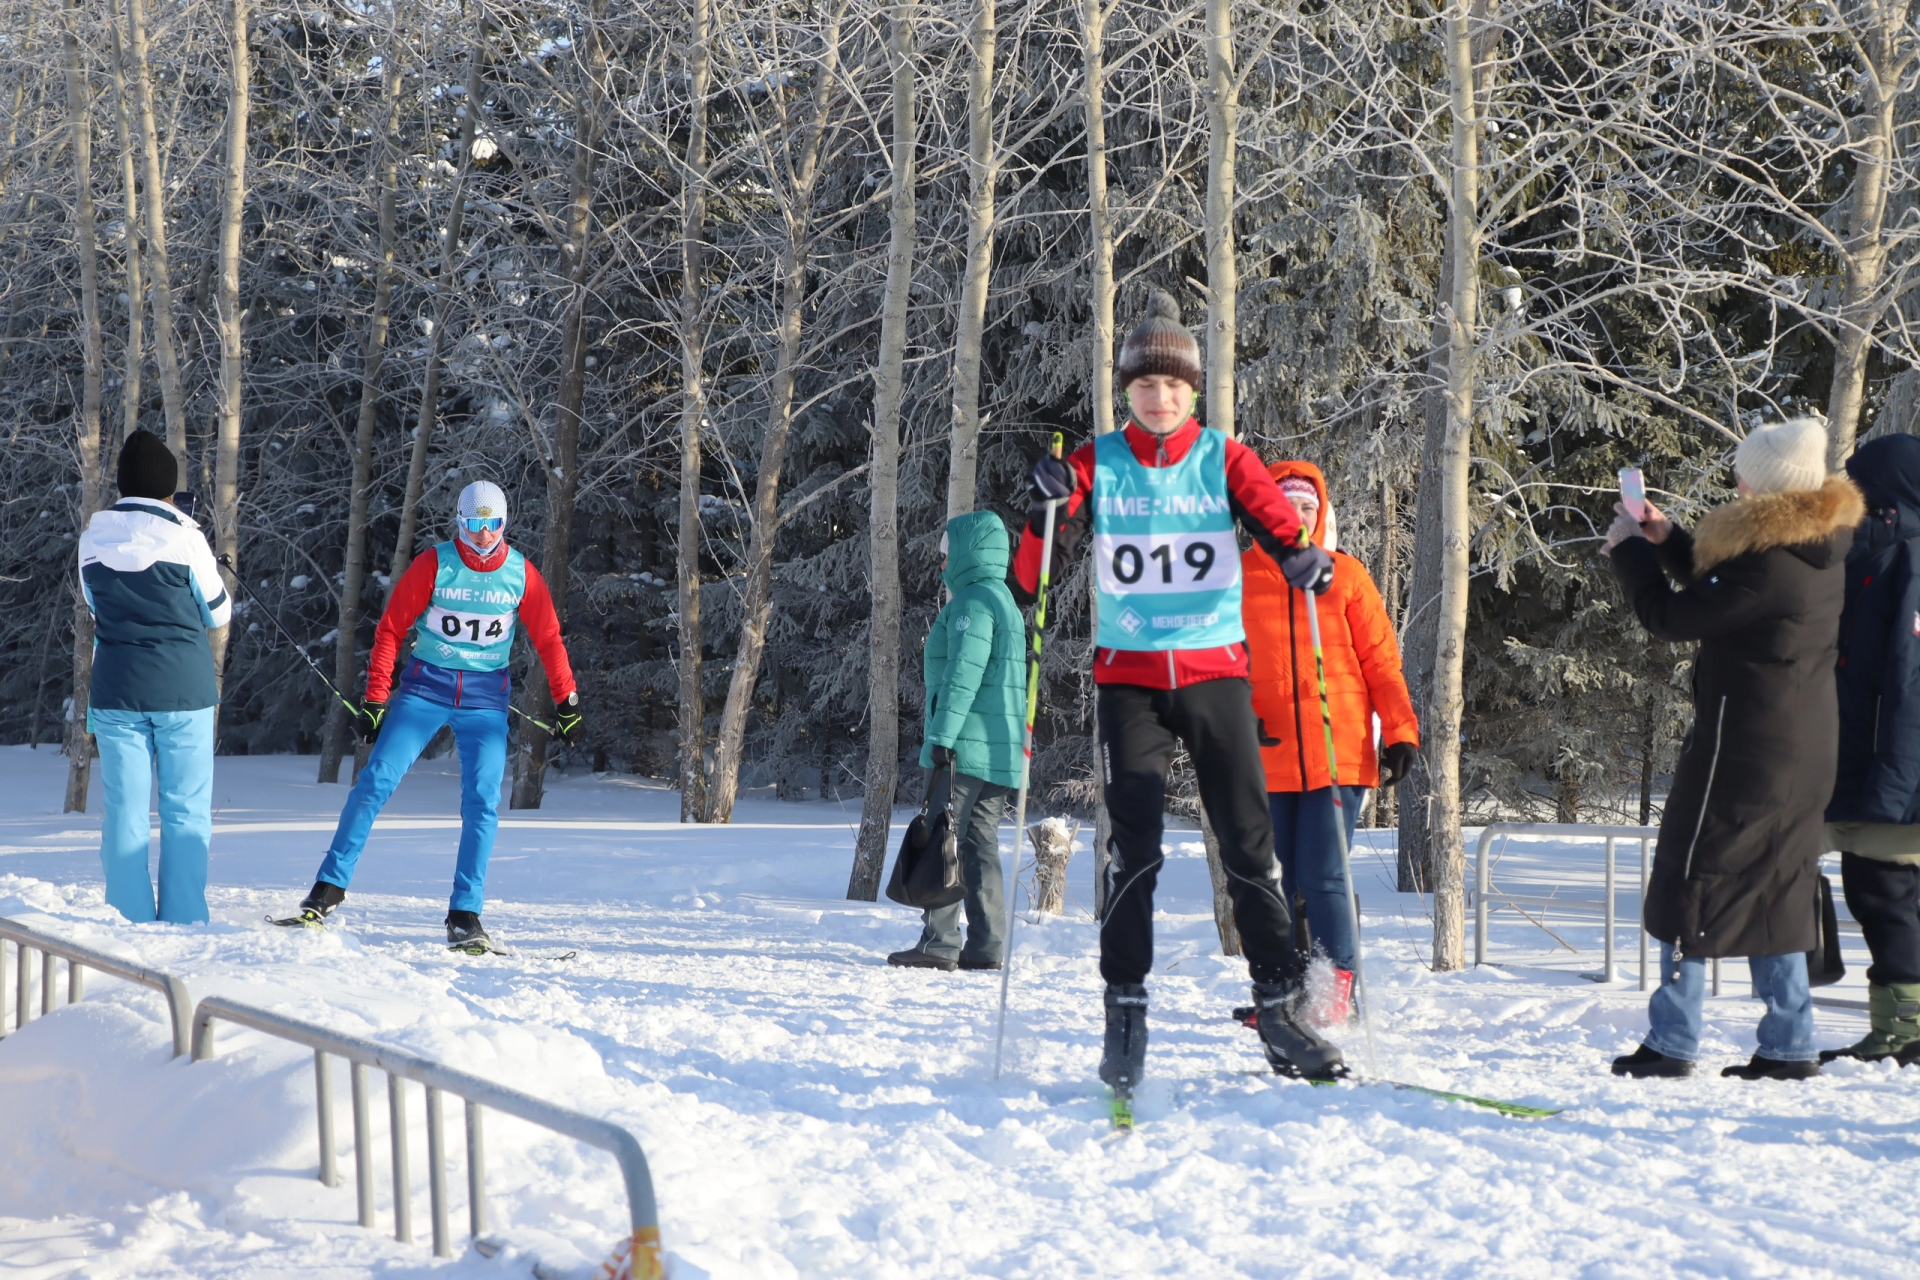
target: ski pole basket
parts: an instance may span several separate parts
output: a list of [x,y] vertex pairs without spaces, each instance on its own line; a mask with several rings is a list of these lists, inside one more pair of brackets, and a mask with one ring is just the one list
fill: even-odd
[[338,1186],[330,1057],[340,1057],[348,1063],[354,1127],[354,1152],[360,1225],[374,1228],[374,1175],[367,1073],[369,1067],[386,1073],[391,1131],[395,1240],[412,1241],[405,1081],[424,1085],[433,1247],[436,1257],[451,1257],[442,1097],[448,1093],[464,1100],[470,1232],[478,1244],[487,1233],[483,1115],[489,1107],[611,1153],[619,1165],[628,1198],[633,1247],[632,1276],[660,1276],[658,1215],[649,1168],[637,1138],[621,1126],[568,1109],[404,1051],[217,996],[204,997],[193,1014],[192,1055],[194,1063],[216,1056],[215,1023],[223,1020],[311,1048],[314,1053],[320,1159],[319,1180],[328,1187]]
[[14,942],[16,956],[14,1030],[22,1029],[32,1017],[33,952],[39,952],[40,1017],[56,1009],[56,956],[67,960],[67,1004],[79,1003],[84,993],[84,969],[89,968],[162,992],[168,999],[173,1038],[173,1055],[177,1057],[189,1052],[190,1026],[193,1006],[188,986],[182,979],[34,929],[9,919],[0,918],[0,1037],[5,1037],[4,993],[8,985],[7,939]]

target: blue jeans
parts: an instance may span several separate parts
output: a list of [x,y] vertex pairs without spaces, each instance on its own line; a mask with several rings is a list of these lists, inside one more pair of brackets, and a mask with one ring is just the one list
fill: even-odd
[[[1356,943],[1337,839],[1331,787],[1304,792],[1268,793],[1276,856],[1280,866],[1285,896],[1290,910],[1297,892],[1304,896],[1312,940],[1337,968],[1352,971],[1356,959]],[[1350,847],[1364,788],[1341,786],[1345,832]]]
[[450,910],[482,911],[485,878],[497,827],[497,810],[507,752],[508,716],[504,709],[455,707],[403,691],[390,704],[378,738],[341,814],[336,832],[316,879],[347,889],[377,815],[407,771],[443,725],[451,726],[461,762],[461,831]]
[[[1819,1059],[1813,1040],[1813,1012],[1804,952],[1748,957],[1754,992],[1767,1005],[1757,1030],[1759,1055],[1778,1062],[1810,1062]],[[1708,959],[1677,956],[1669,944],[1660,944],[1661,985],[1649,1002],[1650,1029],[1644,1044],[1666,1056],[1695,1062],[1703,1023],[1703,1007],[1708,981]]]
[[[100,855],[105,879],[105,901],[132,922],[204,923],[210,919],[206,899],[211,831],[211,805],[216,707],[190,711],[145,712],[94,708],[89,713],[89,726],[99,747],[105,804]],[[161,830],[157,897],[149,874],[150,796],[157,771]]]

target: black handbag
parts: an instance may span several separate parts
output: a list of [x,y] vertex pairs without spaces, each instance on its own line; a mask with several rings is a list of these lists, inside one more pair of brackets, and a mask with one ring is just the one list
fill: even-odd
[[927,802],[920,813],[912,819],[900,845],[886,889],[886,897],[905,906],[936,910],[962,901],[966,891],[960,870],[952,806],[953,790],[950,772],[944,810],[928,819],[933,785],[930,779]]
[[1816,987],[1840,982],[1846,972],[1841,951],[1836,912],[1830,883],[1826,875],[1817,875],[1818,886],[1816,919],[1817,935],[1815,947],[1807,953],[1808,985]]

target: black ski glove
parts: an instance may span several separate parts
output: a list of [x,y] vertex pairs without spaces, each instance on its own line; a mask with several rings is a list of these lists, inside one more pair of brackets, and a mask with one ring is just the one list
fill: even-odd
[[1330,554],[1318,546],[1308,545],[1292,549],[1278,564],[1288,583],[1295,589],[1322,594],[1333,584],[1334,563]]
[[1417,756],[1417,749],[1412,743],[1396,742],[1382,748],[1379,757],[1379,789],[1393,787],[1408,777]]
[[355,717],[356,728],[362,740],[368,744],[374,743],[378,738],[388,706],[384,700],[364,700]]
[[579,740],[582,723],[581,704],[577,690],[569,694],[567,699],[556,707],[555,727],[559,737],[570,745]]
[[1070,498],[1078,488],[1077,475],[1067,461],[1047,455],[1037,460],[1029,472],[1028,487],[1031,504],[1038,506],[1050,500],[1062,500]]

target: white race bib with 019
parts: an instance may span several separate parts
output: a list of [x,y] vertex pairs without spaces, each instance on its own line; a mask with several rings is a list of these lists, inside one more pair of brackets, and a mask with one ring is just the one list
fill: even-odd
[[480,614],[456,612],[436,606],[429,610],[427,624],[432,634],[450,641],[459,640],[470,646],[488,647],[512,643],[514,615],[510,613],[500,614]]
[[1231,530],[1210,532],[1154,534],[1096,534],[1094,549],[1101,590],[1110,595],[1182,593],[1225,589],[1239,579],[1240,559],[1236,538]]

